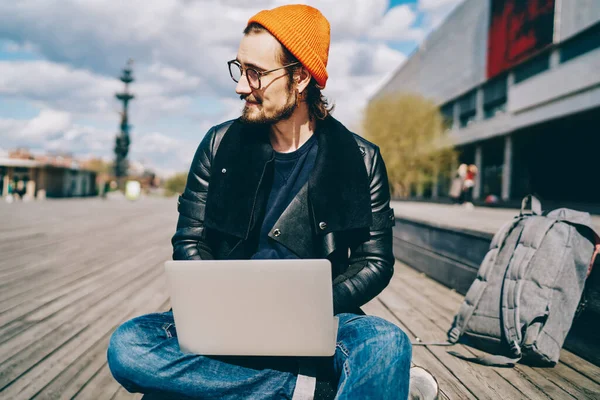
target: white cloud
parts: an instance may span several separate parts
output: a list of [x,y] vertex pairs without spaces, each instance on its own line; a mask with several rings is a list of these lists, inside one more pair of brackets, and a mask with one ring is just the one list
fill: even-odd
[[[24,120],[0,118],[0,137],[4,146],[8,148],[25,147],[30,149],[37,154],[49,152],[59,152],[76,154],[83,158],[93,156],[98,156],[108,160],[114,158],[113,149],[116,132],[112,130],[101,129],[89,126],[74,123],[68,113],[48,109],[40,110],[39,115],[30,120]],[[149,167],[161,172],[174,168],[180,171],[188,168],[198,143],[192,143],[154,131],[155,132],[135,132],[131,134],[131,153],[130,161],[135,162],[142,162]]]
[[137,150],[141,153],[167,153],[175,150],[181,146],[181,141],[158,132],[152,132],[141,137],[137,145]]
[[56,2],[39,0],[26,2],[1,2],[0,7],[0,37],[5,36],[17,43],[29,42],[35,44],[43,56],[49,60],[63,63],[105,74],[114,74],[128,58],[133,57],[137,62],[149,64],[156,62],[168,66],[185,69],[190,74],[211,77],[207,82],[215,90],[223,89],[222,85],[228,78],[223,61],[234,56],[246,22],[250,17],[261,9],[284,4],[303,2],[319,8],[330,22],[334,40],[340,39],[357,38],[370,30],[373,25],[378,24],[384,14],[388,4],[388,0],[357,0],[265,1],[253,2],[208,0],[196,1],[164,0],[132,0],[124,2],[119,0],[64,0],[61,4],[61,12],[56,12]]
[[[62,111],[50,110],[42,110],[38,116],[26,122],[20,134],[22,139],[33,140],[40,140],[49,138],[64,131],[72,125],[71,114]],[[73,135],[65,137],[68,139],[73,137]]]
[[[113,96],[123,90],[123,84],[116,79],[96,74],[86,70],[77,69],[64,65],[41,60],[36,61],[0,61],[0,95],[31,101],[40,107],[67,110],[71,113],[103,120],[114,120],[121,105]],[[139,71],[142,78],[139,83],[134,83],[132,90],[136,96],[135,105],[132,109],[134,117],[143,120],[151,120],[166,114],[184,113],[191,102],[191,97],[201,86],[201,78],[190,76],[183,71],[168,67],[153,64]]]
[[174,172],[179,171],[186,171],[189,167],[197,147],[198,143],[178,139],[159,132],[151,132],[146,134],[134,136],[132,141],[131,156],[135,159],[157,171],[158,175],[165,176],[170,175]]
[[420,40],[423,36],[423,30],[412,27],[417,17],[417,15],[409,5],[401,5],[393,8],[387,12],[381,21],[381,23],[377,25],[369,32],[369,36],[376,39],[395,41],[403,41]]
[[0,95],[11,96],[28,100],[45,105],[52,105],[52,108],[58,108],[69,109],[74,112],[84,112],[89,111],[97,107],[97,101],[103,99],[110,98],[119,87],[119,82],[114,79],[99,76],[85,70],[79,70],[63,65],[41,60],[37,61],[0,61]]
[[[429,13],[437,10],[431,1],[421,1],[418,7],[399,6],[387,12],[389,0],[256,0],[252,2],[239,0],[63,0],[59,11],[54,0],[32,0],[26,2],[0,1],[0,51],[35,53],[41,59],[26,61],[0,61],[0,97],[24,100],[43,111],[30,121],[0,119],[0,137],[4,147],[23,144],[45,149],[67,149],[80,154],[95,152],[104,156],[111,156],[120,105],[113,95],[124,87],[117,78],[126,60],[133,57],[135,81],[130,87],[136,98],[131,104],[132,141],[131,156],[162,169],[187,167],[202,135],[214,124],[239,116],[241,107],[224,62],[235,56],[246,20],[260,10],[283,4],[303,2],[319,8],[331,23],[332,39],[328,70],[330,77],[325,94],[337,103],[335,115],[344,123],[355,126],[368,96],[383,78],[397,67],[406,56],[387,46],[384,40],[407,41],[420,39],[421,31],[415,27],[416,10]],[[21,142],[6,142],[8,132],[19,132]],[[26,131],[31,138],[37,135],[37,141],[27,139]]]
[[330,78],[324,94],[336,103],[334,115],[344,123],[349,125],[351,129],[359,124],[362,116],[362,112],[372,92],[380,85],[382,80],[398,67],[407,58],[403,54],[381,43],[374,45],[370,43],[356,43],[352,41],[333,43],[330,57],[333,61],[330,67]]
[[368,43],[370,42],[357,43],[353,41],[345,41],[332,44],[330,51],[330,57],[332,61],[328,67],[330,76],[326,90],[327,92],[337,96],[343,96],[356,87],[357,82],[356,78],[363,77],[369,77],[377,79],[395,69],[398,65],[404,61],[405,55],[396,50],[392,49],[383,43]]
[[71,115],[65,112],[48,109],[43,109],[37,116],[29,120],[7,119],[0,118],[0,137],[5,145],[10,148],[21,147],[27,147],[38,151],[58,151],[75,153],[96,152],[106,154],[111,151],[112,145],[111,140],[114,140],[114,133],[96,128],[74,124]]
[[330,22],[332,38],[334,41],[341,40],[356,39],[363,35],[367,34],[374,24],[378,24],[381,19],[384,15],[388,6],[389,0],[343,0],[339,1],[323,0],[311,0],[307,1],[282,1],[278,3],[305,3],[319,9],[328,20]]

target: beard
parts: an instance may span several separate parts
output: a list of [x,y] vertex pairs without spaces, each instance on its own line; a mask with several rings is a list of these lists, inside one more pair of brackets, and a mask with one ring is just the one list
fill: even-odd
[[[262,107],[263,101],[254,97],[253,100],[257,102],[257,106],[250,107],[244,106],[241,117],[242,122],[253,124],[274,124],[290,118],[296,109],[296,98],[295,91],[291,91],[287,98],[285,103],[273,111],[267,113]],[[248,95],[243,95],[239,97],[243,100],[248,99]]]

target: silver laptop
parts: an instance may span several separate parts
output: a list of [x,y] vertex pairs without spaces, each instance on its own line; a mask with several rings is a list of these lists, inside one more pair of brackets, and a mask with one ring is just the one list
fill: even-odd
[[330,356],[334,354],[337,335],[337,319],[333,315],[331,264],[326,259],[312,260],[237,260],[167,261],[165,265],[179,345],[183,352],[207,355],[285,356]]

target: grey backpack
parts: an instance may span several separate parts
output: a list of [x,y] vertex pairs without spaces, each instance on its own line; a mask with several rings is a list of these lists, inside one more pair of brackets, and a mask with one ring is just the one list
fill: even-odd
[[[590,214],[562,208],[542,216],[540,202],[534,197],[528,195],[523,201],[520,215],[505,225],[494,237],[485,257],[448,334],[449,343],[457,343],[462,336],[475,346],[499,355],[482,357],[472,360],[489,365],[512,365],[520,360],[539,365],[553,365],[557,363],[562,345],[569,330],[581,297],[586,279],[590,272],[595,256],[600,248],[600,240],[593,228]],[[524,212],[527,202],[531,200],[531,212]]]

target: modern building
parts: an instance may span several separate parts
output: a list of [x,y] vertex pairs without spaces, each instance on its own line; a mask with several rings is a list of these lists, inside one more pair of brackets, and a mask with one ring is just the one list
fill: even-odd
[[[459,150],[460,162],[477,165],[479,170],[473,196],[481,200],[491,193],[506,201],[517,199],[528,193],[535,193],[546,200],[600,204],[600,162],[600,0],[465,0],[451,14],[398,69],[372,99],[388,93],[412,92],[420,94],[437,102],[451,125],[449,135],[452,144]],[[448,181],[440,179],[428,192],[433,198],[445,196],[448,189]]]
[[96,194],[96,173],[91,171],[80,168],[76,162],[60,163],[53,159],[51,163],[49,160],[9,157],[0,159],[0,197],[4,197],[11,193],[21,192],[22,196],[30,199],[50,197],[74,197],[91,196]]

